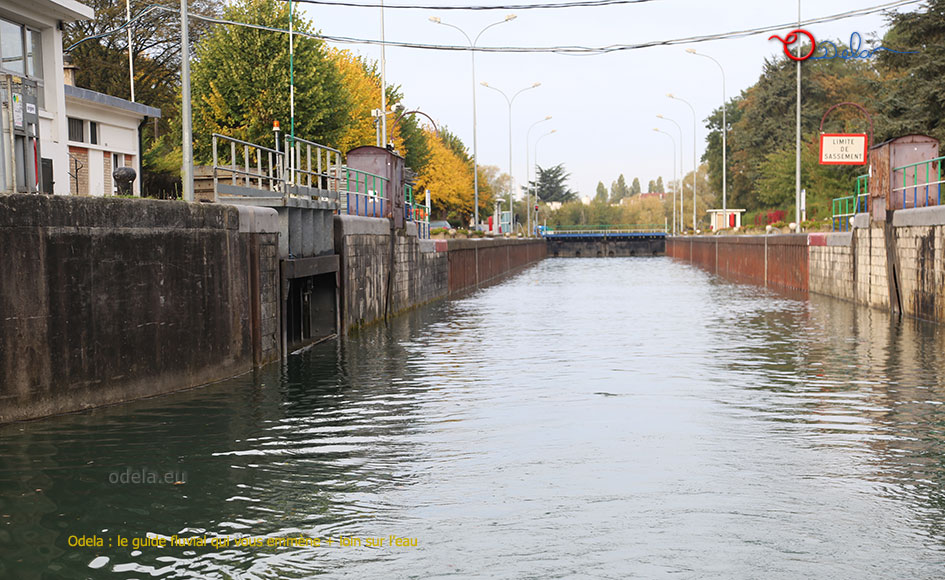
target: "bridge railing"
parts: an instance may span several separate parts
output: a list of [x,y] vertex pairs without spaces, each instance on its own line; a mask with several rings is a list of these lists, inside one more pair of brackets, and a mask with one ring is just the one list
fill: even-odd
[[285,150],[288,154],[289,183],[296,185],[335,192],[339,191],[343,164],[341,151],[317,143],[296,137],[286,136],[285,141]]
[[[248,191],[259,190],[259,194],[253,197],[272,197],[281,198],[285,189],[285,178],[284,173],[285,157],[282,152],[253,143],[215,133],[212,136],[212,174],[215,195],[219,196],[221,183],[225,185],[241,186]],[[240,196],[233,191],[223,191],[223,195]]]
[[542,228],[542,235],[573,235],[577,234],[600,235],[623,234],[632,234],[665,233],[665,226],[662,224],[603,224],[585,225],[571,225],[553,226]]

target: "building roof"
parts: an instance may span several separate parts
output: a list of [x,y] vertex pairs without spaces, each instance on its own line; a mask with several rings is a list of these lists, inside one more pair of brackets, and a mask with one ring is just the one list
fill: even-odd
[[124,110],[138,115],[144,117],[161,117],[161,113],[160,109],[90,90],[70,85],[65,85],[65,96],[83,100]]
[[59,20],[70,21],[93,19],[95,10],[75,0],[4,0],[4,8],[17,12],[24,10],[28,12],[34,12]]

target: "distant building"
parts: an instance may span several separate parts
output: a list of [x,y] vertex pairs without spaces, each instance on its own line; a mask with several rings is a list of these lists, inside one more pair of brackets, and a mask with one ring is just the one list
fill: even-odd
[[143,123],[149,118],[158,118],[162,115],[159,109],[101,93],[73,86],[71,70],[67,65],[65,73],[65,91],[68,128],[68,141],[70,184],[68,193],[98,196],[116,194],[117,189],[112,179],[112,171],[118,167],[133,167],[138,176],[133,183],[134,195],[140,196],[141,169],[140,130]]
[[708,213],[710,217],[710,227],[711,231],[716,231],[721,229],[741,227],[741,216],[747,210],[743,209],[728,209],[724,211],[720,209],[709,209]]

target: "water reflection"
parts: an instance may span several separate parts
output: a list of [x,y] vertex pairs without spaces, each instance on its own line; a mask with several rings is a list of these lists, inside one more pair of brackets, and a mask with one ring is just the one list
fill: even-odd
[[[0,427],[0,578],[212,578],[488,576],[493,577],[683,577],[687,578],[938,577],[945,561],[943,546],[943,328],[916,321],[894,322],[887,314],[816,296],[804,301],[727,282],[668,259],[547,260],[513,279],[456,301],[436,304],[336,343],[325,344],[261,372],[198,390],[85,413]],[[417,547],[176,547],[131,549],[107,544],[108,537],[140,538],[151,536],[416,537]],[[117,473],[175,473],[176,484],[114,483]],[[69,536],[105,537],[102,548],[69,547]]]

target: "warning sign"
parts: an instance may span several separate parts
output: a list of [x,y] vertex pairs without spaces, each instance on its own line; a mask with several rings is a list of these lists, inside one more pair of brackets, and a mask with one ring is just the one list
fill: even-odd
[[820,164],[853,165],[865,165],[867,161],[867,154],[868,138],[866,134],[821,134],[820,151]]

